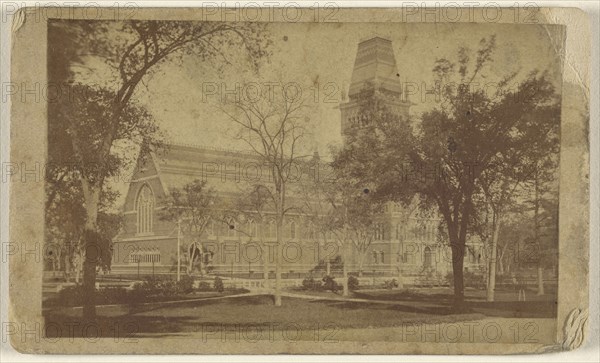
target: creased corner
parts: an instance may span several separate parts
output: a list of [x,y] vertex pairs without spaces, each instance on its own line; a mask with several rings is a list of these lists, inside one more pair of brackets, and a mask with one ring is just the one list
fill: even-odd
[[13,35],[14,34],[21,28],[21,26],[25,23],[26,13],[26,12],[24,8],[20,8],[15,14],[13,18],[12,26],[11,30]]
[[585,328],[588,318],[588,309],[578,309],[576,308],[571,311],[568,316],[563,327],[564,335],[562,346],[563,350],[572,350],[576,349],[580,347],[584,340],[584,336]]

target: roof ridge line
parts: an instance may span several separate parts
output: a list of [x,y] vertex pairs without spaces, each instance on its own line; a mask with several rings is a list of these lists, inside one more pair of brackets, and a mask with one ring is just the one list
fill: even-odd
[[212,146],[203,145],[190,143],[180,142],[168,142],[166,146],[178,146],[192,148],[200,150],[205,150],[216,151],[227,152],[237,154],[254,155],[254,153],[249,151],[239,150],[227,148]]

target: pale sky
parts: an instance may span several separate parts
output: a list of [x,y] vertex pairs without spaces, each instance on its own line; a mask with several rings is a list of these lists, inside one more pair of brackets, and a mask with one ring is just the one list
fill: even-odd
[[340,114],[337,108],[343,94],[347,93],[359,40],[380,35],[392,40],[401,82],[418,85],[417,94],[409,98],[414,104],[410,112],[416,116],[436,103],[430,95],[426,103],[421,100],[420,92],[423,82],[430,87],[433,83],[431,70],[437,57],[455,57],[457,48],[464,45],[476,51],[481,38],[496,34],[497,48],[491,73],[500,76],[521,68],[520,75],[524,76],[533,68],[553,70],[557,79],[559,70],[556,53],[543,26],[529,25],[458,24],[454,25],[428,24],[374,24],[356,23],[334,24],[298,24],[282,23],[271,26],[274,43],[271,65],[263,69],[260,76],[255,77],[249,72],[234,66],[226,68],[223,75],[215,74],[214,67],[201,64],[198,59],[186,58],[182,65],[166,66],[148,82],[148,91],[139,94],[158,121],[169,133],[174,141],[211,146],[238,148],[245,147],[222,136],[228,134],[233,125],[219,110],[220,96],[208,94],[216,87],[222,92],[234,90],[237,84],[243,91],[249,82],[258,82],[263,88],[272,83],[279,85],[299,85],[308,106],[307,113],[314,127],[314,134],[306,142],[323,155],[328,153],[328,145],[340,143]]
[[[254,75],[249,68],[234,59],[221,73],[216,72],[213,64],[204,63],[199,59],[187,57],[179,64],[165,64],[139,87],[135,96],[151,113],[174,142],[242,150],[246,146],[234,142],[229,136],[234,130],[234,125],[219,111],[220,96],[206,94],[215,87],[232,91],[237,86],[244,88],[250,82],[256,82],[264,87],[273,82],[279,85],[298,84],[307,103],[306,117],[310,118],[313,132],[305,142],[307,151],[317,151],[324,156],[328,155],[329,145],[340,144],[340,114],[338,106],[343,94],[347,93],[359,41],[378,35],[392,40],[401,82],[418,85],[417,95],[411,96],[411,114],[417,116],[437,103],[431,96],[423,103],[420,94],[423,81],[430,89],[433,83],[432,68],[436,59],[445,57],[455,61],[457,49],[462,45],[476,51],[481,39],[495,34],[497,45],[493,66],[486,72],[493,81],[506,74],[520,69],[519,76],[524,76],[533,69],[548,70],[560,87],[560,62],[556,54],[562,45],[560,28],[551,26],[507,24],[362,23],[273,23],[269,28],[273,41],[273,55],[268,66],[263,67],[259,76]],[[86,75],[88,81],[100,82],[107,77],[105,70]]]

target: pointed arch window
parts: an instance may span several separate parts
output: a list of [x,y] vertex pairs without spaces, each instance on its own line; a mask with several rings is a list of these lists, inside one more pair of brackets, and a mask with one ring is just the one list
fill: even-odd
[[258,225],[253,219],[249,219],[247,222],[248,228],[248,233],[250,237],[257,237],[258,233]]
[[308,237],[310,240],[314,240],[315,238],[315,230],[314,223],[311,221],[309,221],[307,229],[308,229],[307,233]]
[[268,222],[267,231],[267,238],[272,239],[276,238],[276,228],[275,221],[272,219],[271,218]]
[[385,231],[384,226],[382,223],[379,223],[375,224],[375,240],[384,240],[385,238]]
[[139,191],[138,196],[136,201],[137,221],[137,234],[145,234],[153,232],[153,222],[154,200],[154,196],[152,191],[150,187],[146,184],[144,184]]
[[426,247],[424,250],[424,267],[427,268],[432,268],[433,266],[433,255],[434,253],[430,247]]
[[296,224],[294,220],[291,220],[289,224],[289,236],[291,239],[295,239],[296,237]]

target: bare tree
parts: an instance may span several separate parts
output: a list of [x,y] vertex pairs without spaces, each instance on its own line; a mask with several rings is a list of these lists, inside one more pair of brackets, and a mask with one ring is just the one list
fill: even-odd
[[[238,232],[249,237],[251,241],[254,237],[259,241],[264,242],[267,235],[266,230],[268,227],[268,213],[269,201],[271,200],[270,191],[261,184],[255,184],[248,189],[240,193],[242,197],[237,202],[237,209],[248,212],[253,216],[251,217],[255,224],[254,226],[246,225],[250,228],[243,228],[238,229]],[[269,278],[269,262],[268,257],[261,256],[263,264],[263,278],[266,282]]]
[[270,180],[257,186],[269,195],[270,212],[274,215],[276,227],[275,266],[275,287],[274,298],[276,306],[281,306],[281,281],[280,248],[283,241],[283,233],[282,229],[285,218],[288,213],[299,206],[291,204],[290,189],[293,183],[298,180],[298,174],[301,162],[308,155],[302,155],[300,142],[306,134],[305,120],[301,118],[303,105],[303,101],[299,97],[295,97],[282,93],[275,92],[270,94],[263,94],[260,99],[248,101],[240,99],[228,103],[221,109],[239,129],[236,138],[246,143],[256,155],[260,161],[268,170]]

